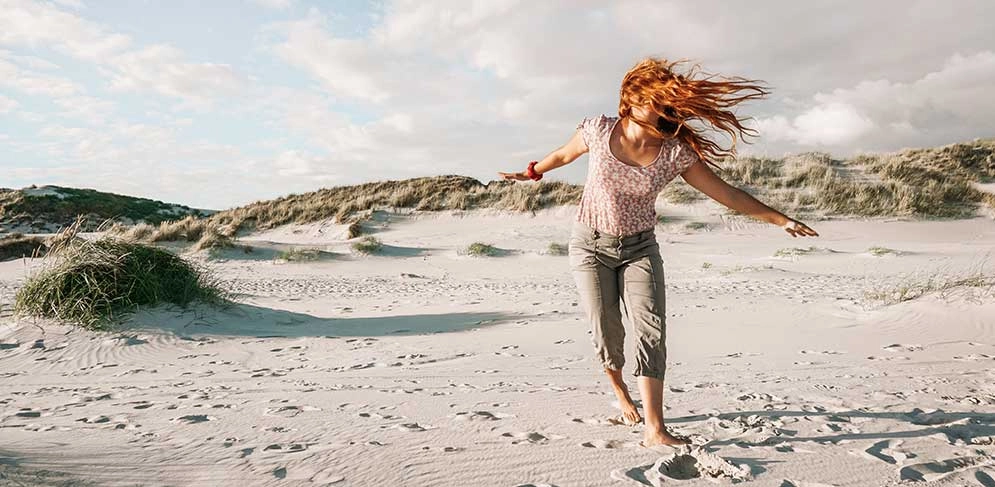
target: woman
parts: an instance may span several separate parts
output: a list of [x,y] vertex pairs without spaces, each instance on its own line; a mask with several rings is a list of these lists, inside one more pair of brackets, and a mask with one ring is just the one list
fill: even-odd
[[[666,353],[664,272],[654,232],[656,223],[655,200],[666,184],[680,174],[687,183],[727,207],[766,222],[781,226],[793,237],[819,235],[808,226],[773,209],[719,178],[705,163],[735,153],[735,142],[746,135],[755,135],[730,109],[743,101],[760,98],[768,94],[764,87],[742,78],[699,77],[695,66],[683,74],[674,69],[679,63],[651,57],[638,62],[623,78],[617,117],[598,116],[584,119],[568,142],[539,161],[532,161],[524,172],[498,174],[508,180],[541,180],[542,174],[571,162],[590,151],[589,170],[569,242],[569,263],[581,297],[582,307],[592,324],[596,356],[610,379],[627,425],[643,421],[622,378],[624,331],[621,314],[624,310],[636,335],[636,376],[646,416],[642,446],[688,444],[686,439],[674,437],[665,429],[662,406]],[[725,149],[707,138],[702,130],[687,125],[694,120],[731,136],[732,147]]]

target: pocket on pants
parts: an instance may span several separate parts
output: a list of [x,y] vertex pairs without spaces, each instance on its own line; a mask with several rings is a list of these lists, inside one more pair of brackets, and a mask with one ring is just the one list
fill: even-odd
[[596,263],[593,246],[589,244],[581,237],[576,237],[572,236],[568,244],[568,259],[569,265],[572,270],[582,270],[591,269]]

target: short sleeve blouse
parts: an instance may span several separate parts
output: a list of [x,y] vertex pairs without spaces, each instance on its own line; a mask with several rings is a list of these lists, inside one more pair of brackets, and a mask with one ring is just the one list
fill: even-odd
[[589,169],[576,220],[607,234],[621,236],[631,235],[655,227],[656,223],[655,203],[658,195],[667,184],[700,159],[696,152],[685,142],[676,138],[665,139],[657,158],[650,164],[643,167],[631,166],[620,161],[611,152],[608,145],[609,136],[620,117],[601,115],[583,119],[577,126],[589,151]]

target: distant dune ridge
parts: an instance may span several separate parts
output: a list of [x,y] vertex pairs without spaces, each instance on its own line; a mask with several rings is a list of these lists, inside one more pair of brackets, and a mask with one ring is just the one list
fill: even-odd
[[[303,224],[332,219],[339,223],[359,223],[363,211],[381,208],[409,208],[425,211],[491,208],[513,211],[531,211],[554,206],[578,203],[584,186],[555,181],[523,184],[499,180],[483,183],[467,176],[443,175],[327,188],[301,194],[295,194],[217,212],[94,191],[48,186],[18,190],[0,190],[0,233],[31,230],[51,232],[69,224],[77,215],[88,214],[91,224],[109,219],[117,222],[112,231],[145,241],[198,241],[206,230],[229,237],[291,223]],[[723,179],[756,195],[780,210],[796,213],[841,216],[970,217],[981,207],[995,209],[995,190],[989,189],[995,181],[995,139],[979,139],[969,142],[876,155],[862,155],[840,160],[824,153],[802,153],[781,158],[743,157],[721,161]],[[705,197],[678,178],[661,193],[661,199],[677,205]]]

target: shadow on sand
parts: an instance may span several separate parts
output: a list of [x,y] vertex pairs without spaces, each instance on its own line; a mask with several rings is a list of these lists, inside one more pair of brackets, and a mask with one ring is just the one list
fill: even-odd
[[137,312],[121,325],[120,331],[152,328],[171,332],[179,336],[199,334],[252,337],[356,336],[414,335],[462,331],[513,319],[521,319],[523,315],[497,312],[452,313],[346,318],[330,318],[318,317],[303,313],[257,306],[243,303],[234,303],[227,307],[214,307],[206,305],[196,305],[185,309],[174,306],[163,306]]

